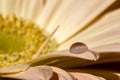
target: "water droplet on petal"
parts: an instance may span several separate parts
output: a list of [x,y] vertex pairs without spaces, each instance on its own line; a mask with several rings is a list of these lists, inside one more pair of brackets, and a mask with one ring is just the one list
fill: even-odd
[[90,50],[89,49],[90,53],[91,51],[94,56],[94,61],[98,60],[100,58],[100,54],[96,52]]
[[84,52],[88,51],[88,47],[83,43],[79,42],[75,42],[77,43],[72,44],[70,48],[70,52],[76,54],[84,53]]

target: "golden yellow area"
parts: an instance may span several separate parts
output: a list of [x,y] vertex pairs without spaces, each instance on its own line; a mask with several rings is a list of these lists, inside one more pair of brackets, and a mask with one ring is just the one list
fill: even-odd
[[[31,60],[32,57],[37,51],[41,45],[47,38],[47,37],[48,36],[44,35],[45,31],[41,30],[38,26],[33,23],[33,22],[25,20],[21,18],[17,18],[15,15],[6,17],[7,18],[3,18],[1,14],[0,17],[0,68],[3,68],[16,65],[25,63],[30,60]],[[57,42],[54,40],[50,40],[43,50],[40,54],[44,54],[54,51],[57,47]]]

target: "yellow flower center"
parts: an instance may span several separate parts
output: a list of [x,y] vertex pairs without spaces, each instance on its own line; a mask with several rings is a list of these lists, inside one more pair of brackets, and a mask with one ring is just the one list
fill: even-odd
[[[17,18],[14,14],[14,16],[9,16],[5,18],[2,17],[2,15],[0,15],[0,68],[3,68],[16,65],[22,64],[27,62],[27,61],[31,60],[33,55],[34,55],[42,44],[47,38],[47,37],[44,33],[46,32],[42,30],[38,27],[38,26],[33,23],[33,22],[25,20],[21,18]],[[54,40],[50,40],[49,43],[48,43],[40,54],[44,54],[54,51],[57,47],[58,46],[56,41]]]

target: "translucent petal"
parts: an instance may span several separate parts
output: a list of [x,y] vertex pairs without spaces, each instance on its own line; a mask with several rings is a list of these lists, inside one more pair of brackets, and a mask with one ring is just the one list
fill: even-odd
[[112,43],[114,44],[109,44],[97,47],[93,48],[92,50],[96,51],[100,53],[105,52],[120,52],[120,43]]
[[15,74],[11,75],[13,74],[9,75],[2,75],[2,77],[6,77],[19,79],[28,80],[50,80],[50,79],[52,76],[53,72],[51,68],[47,66],[38,66],[34,67],[31,67],[25,71],[24,71],[20,73]]
[[0,2],[1,6],[0,4],[1,14],[2,12],[3,16],[7,16],[9,13],[10,15],[14,13],[14,9],[15,5],[14,7],[15,1],[15,0],[10,1],[6,0],[0,0]]
[[82,42],[86,44],[89,48],[93,48],[97,46],[98,48],[98,46],[112,43],[118,43],[120,39],[120,30],[119,32],[120,28],[119,26],[120,24],[120,18],[119,13],[120,15],[120,9],[118,9],[118,10],[110,12],[111,13],[107,14],[100,19],[99,21],[88,28],[81,33],[77,35],[71,39],[69,40],[65,43],[60,46],[58,50],[66,49],[72,44],[70,43],[78,42]]
[[37,18],[36,23],[40,25],[41,28],[45,28],[48,24],[48,23],[51,18],[52,16],[53,18],[53,15],[57,9],[57,8],[59,5],[61,1],[62,0],[46,0],[46,2],[44,8],[43,8],[41,13],[39,17]]
[[[37,66],[35,67],[31,67],[25,71],[24,71],[20,73],[13,74],[9,75],[2,75],[2,77],[13,78],[17,79],[30,80],[50,80],[50,79],[54,80],[58,79],[56,80],[74,80],[74,79],[70,74],[63,70],[59,68],[47,66]],[[56,73],[56,77],[53,73],[53,72]]]
[[[46,29],[48,32],[52,32],[50,31],[55,28],[55,27],[59,25],[61,26],[59,30],[56,33],[54,37],[56,38],[58,42],[61,42],[65,40],[76,32],[84,27],[90,22],[97,16],[107,8],[110,4],[114,2],[114,0],[107,0],[103,1],[99,0],[95,1],[97,0],[92,1],[86,0],[74,0],[66,1],[68,0],[63,0],[56,11],[53,15],[54,16],[50,19]],[[87,8],[86,6],[87,4]]]
[[72,72],[71,74],[78,80],[104,80],[102,79],[101,79],[98,77],[91,74],[86,73],[82,73]]
[[61,69],[56,67],[52,67],[53,71],[57,73],[58,75],[59,80],[74,80],[74,78],[67,72]]
[[0,74],[10,74],[19,72],[24,71],[30,66],[27,64],[23,65],[17,66],[8,67],[10,68],[0,69]]

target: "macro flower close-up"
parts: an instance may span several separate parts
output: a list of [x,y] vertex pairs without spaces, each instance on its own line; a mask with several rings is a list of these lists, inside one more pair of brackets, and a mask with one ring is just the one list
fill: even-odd
[[0,80],[120,80],[120,23],[120,0],[0,0]]

